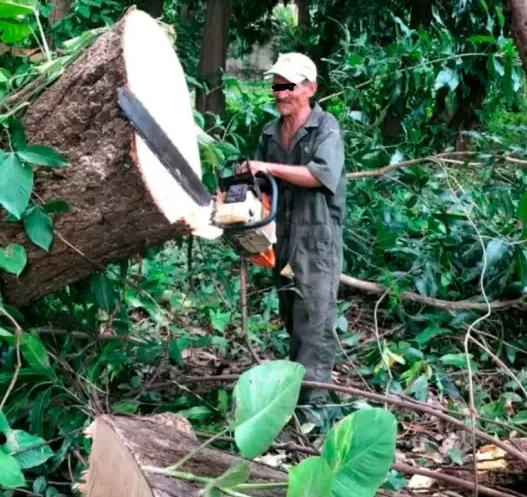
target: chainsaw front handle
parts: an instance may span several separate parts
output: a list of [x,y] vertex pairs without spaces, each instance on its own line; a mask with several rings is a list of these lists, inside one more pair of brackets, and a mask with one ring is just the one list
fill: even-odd
[[271,188],[271,204],[269,214],[264,218],[260,220],[224,228],[224,231],[231,232],[238,232],[256,229],[267,225],[274,221],[277,213],[278,197],[278,189],[276,181],[273,176],[259,170],[254,176],[264,178],[269,184]]

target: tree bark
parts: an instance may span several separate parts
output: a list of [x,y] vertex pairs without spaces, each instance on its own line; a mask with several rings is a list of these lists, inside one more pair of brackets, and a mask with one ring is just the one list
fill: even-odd
[[[146,417],[124,417],[103,415],[98,417],[88,429],[87,433],[93,440],[87,471],[79,489],[85,497],[179,497],[198,497],[205,485],[162,475],[147,469],[147,467],[164,468],[177,463],[200,445],[188,421],[179,415],[171,413],[165,413]],[[199,451],[177,470],[203,477],[213,478],[220,475],[229,468],[232,463],[240,459],[233,455],[215,449],[205,448]],[[251,469],[249,481],[255,483],[286,482],[288,477],[286,473],[255,462],[248,462]],[[281,489],[250,490],[251,495],[263,497],[286,496],[286,488]]]
[[[201,49],[199,69],[200,78],[208,87],[208,93],[198,89],[196,93],[196,109],[203,114],[207,112],[221,116],[225,115],[225,95],[221,87],[221,71],[225,69],[227,56],[232,0],[208,0],[204,36]],[[212,125],[214,119],[207,115],[206,120],[208,126]]]
[[49,21],[51,25],[53,25],[59,22],[66,17],[70,8],[71,4],[71,0],[52,0],[51,2],[53,6],[49,17]]
[[510,15],[512,36],[517,47],[524,69],[527,73],[527,3],[523,0],[509,0],[508,4]]
[[28,142],[52,146],[66,156],[71,167],[59,169],[42,168],[36,171],[33,190],[37,203],[58,200],[66,201],[70,207],[70,212],[53,214],[55,233],[49,253],[33,245],[19,223],[0,222],[0,247],[13,243],[23,244],[28,254],[28,262],[24,271],[19,277],[0,271],[0,292],[7,303],[17,306],[23,306],[64,286],[85,278],[108,263],[133,255],[148,247],[156,246],[180,234],[182,230],[176,221],[192,210],[194,205],[137,134],[118,106],[116,89],[126,84],[144,104],[201,177],[199,150],[188,91],[182,70],[170,40],[158,23],[147,14],[131,7],[113,28],[99,38],[61,77],[30,105],[23,119]]
[[310,19],[309,10],[309,0],[296,0],[297,5],[298,9],[298,26],[303,29],[307,28],[309,24]]
[[411,15],[410,28],[417,29],[421,25],[426,28],[430,26],[432,19],[432,0],[413,0],[411,11]]

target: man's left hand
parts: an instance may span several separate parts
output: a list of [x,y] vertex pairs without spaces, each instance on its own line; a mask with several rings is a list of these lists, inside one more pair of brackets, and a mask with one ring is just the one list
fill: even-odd
[[259,171],[267,174],[271,173],[268,163],[260,161],[244,161],[240,168],[240,173],[247,172],[249,166],[252,174],[255,175]]

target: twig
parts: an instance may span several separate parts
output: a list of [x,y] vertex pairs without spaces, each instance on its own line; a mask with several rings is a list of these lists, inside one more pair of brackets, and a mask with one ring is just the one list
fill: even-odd
[[[450,301],[423,296],[413,292],[404,291],[399,295],[403,299],[415,302],[446,310],[486,310],[488,307],[486,303],[475,302],[468,300]],[[340,277],[340,283],[346,286],[371,293],[377,293],[381,294],[385,292],[386,288],[378,284],[359,279],[343,274]],[[495,301],[489,303],[491,310],[505,309],[524,304],[523,298],[504,301]]]
[[145,344],[146,341],[129,335],[109,334],[100,334],[78,331],[72,331],[61,329],[56,329],[52,327],[32,327],[31,330],[42,335],[65,335],[74,337],[80,339],[103,341],[102,342],[116,340],[141,344]]
[[[420,475],[443,481],[467,490],[477,491],[481,494],[487,495],[490,497],[513,497],[512,494],[503,492],[481,485],[476,484],[459,478],[423,468],[415,468],[412,466],[400,463],[394,463],[391,468],[404,473]],[[477,472],[477,465],[473,465],[476,469]]]
[[0,306],[0,312],[6,316],[10,322],[11,321],[15,328],[15,338],[16,360],[16,364],[14,373],[6,392],[0,404],[0,411],[2,411],[11,393],[14,388],[17,381],[20,369],[22,365],[21,361],[20,348],[20,337],[22,333],[22,330],[20,326],[10,313],[5,310],[3,306]]
[[[515,381],[519,388],[522,392],[527,401],[527,391],[519,379],[510,368],[483,343],[474,338],[475,337],[470,336],[470,340],[477,345],[489,355],[497,364],[499,366],[504,369],[505,372]],[[479,334],[479,333],[476,329],[475,331]]]
[[261,360],[252,346],[248,330],[247,301],[247,263],[246,259],[243,255],[240,259],[240,300],[242,320],[242,333],[248,348],[252,356],[256,363],[261,364],[263,360]]

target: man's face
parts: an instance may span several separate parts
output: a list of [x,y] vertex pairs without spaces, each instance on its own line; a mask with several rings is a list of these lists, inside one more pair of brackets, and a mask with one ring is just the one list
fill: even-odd
[[[277,90],[273,90],[278,111],[283,116],[291,115],[296,113],[306,105],[309,105],[309,100],[316,90],[316,83],[308,82],[294,85],[293,91],[289,89]],[[291,84],[291,82],[280,76],[276,75],[273,79],[273,85],[282,85]]]

